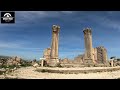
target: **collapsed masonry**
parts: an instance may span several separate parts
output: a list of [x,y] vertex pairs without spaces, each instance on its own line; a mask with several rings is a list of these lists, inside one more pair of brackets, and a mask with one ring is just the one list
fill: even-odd
[[93,49],[92,42],[92,32],[91,28],[85,28],[83,31],[84,35],[85,47],[85,53],[82,55],[80,55],[74,58],[74,60],[72,61],[66,58],[62,60],[59,60],[58,54],[59,34],[60,26],[54,25],[53,24],[52,31],[52,41],[51,48],[49,48],[45,49],[43,56],[43,58],[45,58],[46,63],[50,66],[55,66],[59,63],[64,64],[84,64],[82,65],[89,64],[102,64],[100,63],[106,64],[107,62],[107,49],[106,51],[105,47],[101,46],[94,48]]
[[48,48],[44,50],[43,58],[45,58],[46,63],[50,63],[50,58],[51,48]]
[[21,58],[17,56],[13,57],[5,58],[0,58],[0,66],[12,66],[12,65],[16,66],[20,66],[22,62],[22,58]]

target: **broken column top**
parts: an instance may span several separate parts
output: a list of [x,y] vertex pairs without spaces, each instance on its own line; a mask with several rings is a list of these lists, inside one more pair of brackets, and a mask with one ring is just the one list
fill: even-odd
[[83,34],[90,33],[91,35],[92,31],[91,28],[87,28],[89,27],[85,28],[84,28],[83,32],[85,33]]
[[53,25],[52,28],[53,31],[59,30],[60,28],[60,26],[58,25]]
[[107,50],[104,46],[95,47],[98,49],[102,49],[107,51]]
[[47,50],[51,50],[51,48],[47,48]]
[[97,46],[99,47],[95,47],[98,48],[104,48],[104,46]]

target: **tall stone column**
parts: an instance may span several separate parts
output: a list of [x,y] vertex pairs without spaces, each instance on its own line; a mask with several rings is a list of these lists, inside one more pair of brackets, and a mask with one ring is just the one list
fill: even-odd
[[85,47],[86,51],[85,49],[85,60],[89,61],[87,62],[92,62],[90,61],[94,62],[93,50],[92,43],[92,32],[90,28],[85,28],[87,29],[84,29],[83,33],[84,33]]
[[52,66],[56,66],[57,64],[58,62],[59,64],[59,60],[58,56],[59,58],[58,54],[58,50],[59,40],[59,36],[60,26],[54,25],[52,27],[52,39],[51,48],[50,59],[51,57],[50,64],[48,65]]

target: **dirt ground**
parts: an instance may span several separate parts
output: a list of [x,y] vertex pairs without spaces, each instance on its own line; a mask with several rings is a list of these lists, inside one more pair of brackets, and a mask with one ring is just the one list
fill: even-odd
[[[49,73],[45,72],[45,73],[34,71],[37,69],[33,67],[23,67],[25,68],[20,68],[15,71],[14,72],[9,74],[5,76],[4,75],[0,75],[0,77],[1,79],[6,77],[9,78],[28,79],[115,79],[120,78],[120,70],[116,71],[108,72],[103,72],[91,73],[83,74],[85,73],[73,74],[65,74],[53,73]],[[74,69],[78,70],[82,70],[95,69],[109,68],[113,68],[111,67],[87,67],[83,68],[53,68],[57,70],[62,69],[63,69],[70,70],[68,69],[74,70]],[[37,67],[40,68],[42,67]],[[53,69],[52,67],[51,69]]]

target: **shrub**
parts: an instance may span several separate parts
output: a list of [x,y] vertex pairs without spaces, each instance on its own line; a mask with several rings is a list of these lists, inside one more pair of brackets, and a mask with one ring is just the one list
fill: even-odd
[[58,67],[62,67],[60,63],[57,63],[56,67],[57,66]]
[[32,66],[30,63],[25,63],[20,65],[23,67]]
[[7,66],[5,65],[1,65],[0,68],[7,68]]
[[47,72],[47,70],[46,69],[42,69],[41,72]]

